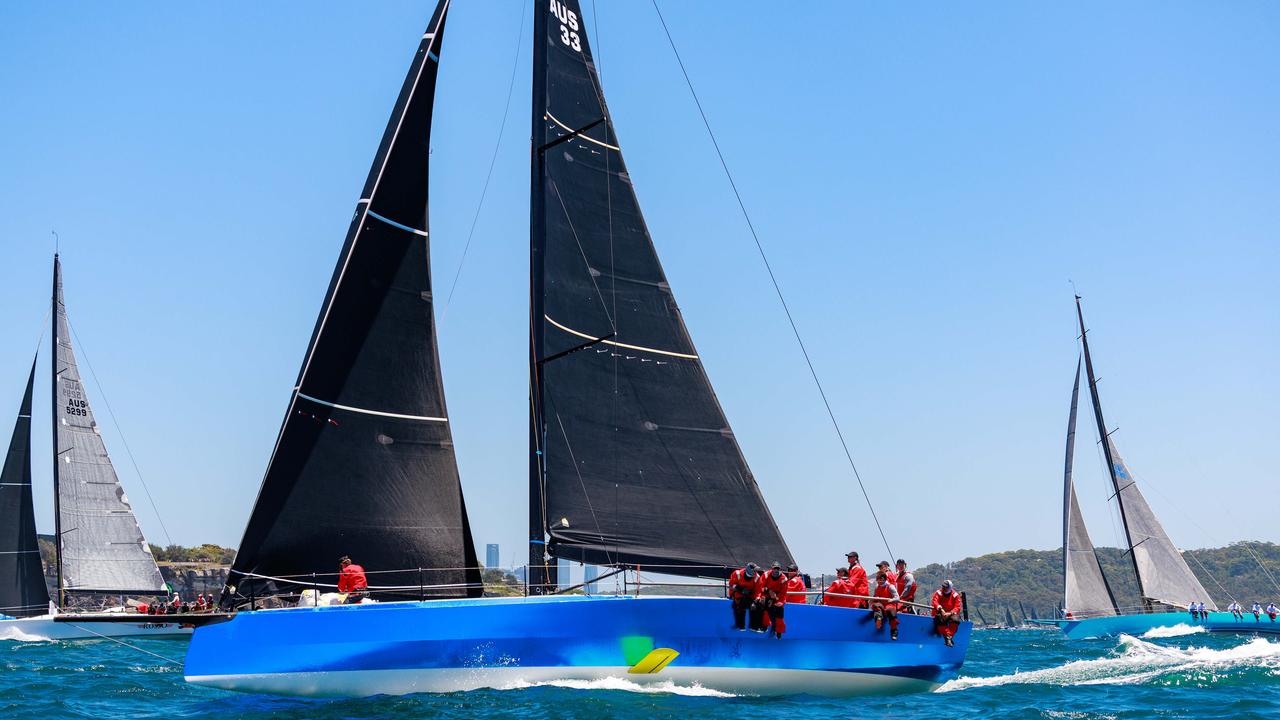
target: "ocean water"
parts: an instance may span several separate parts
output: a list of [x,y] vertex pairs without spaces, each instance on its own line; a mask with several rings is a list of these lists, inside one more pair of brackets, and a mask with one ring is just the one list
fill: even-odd
[[[450,694],[339,700],[311,700],[239,694],[185,685],[178,664],[106,640],[75,643],[0,641],[0,719],[83,718],[87,720],[269,717],[315,720],[358,718],[612,718],[783,717],[792,720],[874,717],[994,720],[1008,718],[1280,718],[1280,639],[1209,634],[1185,627],[1159,631],[1152,637],[1068,642],[1055,630],[990,630],[976,632],[962,676],[934,693],[878,698],[835,700],[808,697],[768,698],[730,696],[695,687],[641,688],[623,680],[551,683],[512,689]],[[185,650],[185,641],[139,640],[136,647],[178,661]]]

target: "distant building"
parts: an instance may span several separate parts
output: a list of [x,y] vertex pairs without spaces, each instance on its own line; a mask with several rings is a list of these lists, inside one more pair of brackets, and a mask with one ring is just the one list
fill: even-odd
[[595,594],[597,589],[597,584],[596,580],[599,573],[599,568],[594,565],[585,565],[583,572],[584,592],[589,595]]
[[498,568],[500,565],[500,560],[499,545],[491,543],[486,545],[486,555],[485,566],[488,568]]

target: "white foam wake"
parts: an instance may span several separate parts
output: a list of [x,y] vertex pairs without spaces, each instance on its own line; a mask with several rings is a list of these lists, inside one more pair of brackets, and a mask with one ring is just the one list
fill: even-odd
[[1270,667],[1280,671],[1280,645],[1258,637],[1235,647],[1220,650],[1194,647],[1183,649],[1158,645],[1127,635],[1121,635],[1119,647],[1113,655],[1097,659],[1073,661],[1057,667],[985,678],[959,678],[942,685],[940,692],[1014,684],[1079,685],[1110,684],[1136,684],[1167,673],[1200,670],[1220,671],[1243,665]]
[[16,627],[12,626],[0,627],[0,641],[39,642],[51,642],[51,638],[43,635],[27,633]]
[[1147,631],[1141,637],[1147,639],[1170,638],[1203,633],[1208,632],[1204,626],[1191,626],[1184,623],[1180,623],[1170,627],[1158,627]]
[[721,698],[736,697],[732,694],[719,691],[695,684],[686,686],[678,685],[671,681],[643,684],[619,677],[608,677],[591,680],[575,679],[554,680],[535,682],[520,681],[502,689],[521,689],[535,687],[558,687],[579,690],[609,690],[642,693],[661,693],[695,697],[714,697]]

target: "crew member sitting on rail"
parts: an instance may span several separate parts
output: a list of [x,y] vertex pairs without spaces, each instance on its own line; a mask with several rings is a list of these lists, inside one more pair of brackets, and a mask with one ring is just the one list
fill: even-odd
[[908,571],[906,561],[899,558],[896,563],[897,571],[897,586],[902,604],[899,608],[899,612],[914,614],[914,608],[909,604],[914,602],[918,587],[913,574]]
[[1274,602],[1270,602],[1266,608],[1266,612],[1271,622],[1276,622],[1277,618],[1278,610],[1276,605]]
[[363,567],[353,563],[349,556],[343,556],[340,560],[340,571],[338,581],[338,592],[346,594],[345,604],[359,604],[363,598],[364,594],[368,587],[366,576]]
[[883,570],[879,570],[876,575],[876,586],[873,593],[872,608],[877,630],[881,630],[884,622],[887,618],[890,626],[890,640],[898,640],[898,625],[897,612],[899,596],[896,580],[890,580],[887,573]]
[[788,578],[788,584],[786,602],[790,604],[805,604],[807,600],[805,593],[807,590],[804,577],[799,573],[797,565],[793,563],[788,566],[787,574]]
[[1262,609],[1259,603],[1255,601],[1252,606],[1251,611],[1255,618],[1255,621],[1260,621]]
[[869,595],[869,585],[866,571],[860,564],[858,553],[851,550],[847,555],[849,566],[848,572],[849,594],[857,595],[862,597],[853,599],[850,607],[859,608],[867,607],[864,597]]
[[782,571],[780,563],[774,561],[769,572],[762,575],[760,586],[760,591],[756,601],[762,613],[767,614],[776,638],[781,639],[786,627],[784,617],[784,612],[789,581],[788,577]]
[[202,612],[206,611],[207,607],[207,602],[204,593],[200,593],[197,597],[195,608],[196,612]]
[[1206,609],[1205,603],[1199,601],[1198,606],[1198,611],[1200,615],[1201,621],[1209,619],[1208,613]]
[[1193,620],[1194,621],[1199,620],[1199,614],[1198,609],[1196,604],[1193,600],[1187,606]]
[[735,630],[747,630],[747,614],[751,609],[751,630],[762,629],[761,618],[757,616],[752,607],[759,590],[760,579],[756,564],[749,561],[744,567],[733,571],[729,579],[729,593],[731,601]]
[[944,580],[940,588],[933,594],[931,603],[936,631],[943,636],[945,644],[949,647],[954,645],[953,638],[958,629],[962,616],[962,603],[959,592],[955,590],[951,580]]
[[846,596],[851,594],[851,588],[848,581],[848,568],[841,567],[836,569],[836,577],[826,590],[821,600],[821,604],[833,607],[844,607],[849,608],[853,607],[853,599]]

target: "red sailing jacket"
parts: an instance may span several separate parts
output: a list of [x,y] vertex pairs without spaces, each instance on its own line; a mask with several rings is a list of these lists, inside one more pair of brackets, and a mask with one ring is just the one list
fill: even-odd
[[934,610],[935,614],[941,611],[951,613],[959,613],[961,610],[961,604],[960,593],[954,589],[950,594],[944,594],[940,588],[933,594],[931,603]]
[[884,583],[878,583],[874,591],[874,597],[878,599],[883,599],[889,601],[883,603],[886,608],[897,608],[898,593],[895,582],[887,581]]
[[743,569],[739,568],[732,573],[729,579],[730,599],[736,599],[741,598],[749,600],[755,599],[759,594],[761,583],[761,573],[757,571],[753,578],[747,579],[744,574]]
[[849,571],[849,578],[850,594],[866,596],[869,595],[869,583],[865,569],[859,564],[851,567]]
[[365,573],[362,567],[356,564],[351,564],[342,568],[338,581],[338,591],[342,593],[348,593],[360,590],[366,589],[368,586]]
[[776,579],[772,577],[769,572],[761,574],[761,582],[759,596],[771,600],[775,600],[780,604],[785,604],[787,601],[787,593],[789,581],[784,572]]
[[836,594],[852,594],[852,590],[847,580],[837,579],[832,582],[826,590],[826,594],[823,599],[823,604],[834,607],[853,607],[853,599],[846,597],[840,597]]
[[805,604],[806,600],[804,578],[797,574],[788,581],[786,600],[787,603]]
[[897,575],[897,586],[901,600],[907,602],[913,602],[918,588],[913,576],[909,571],[905,571]]

